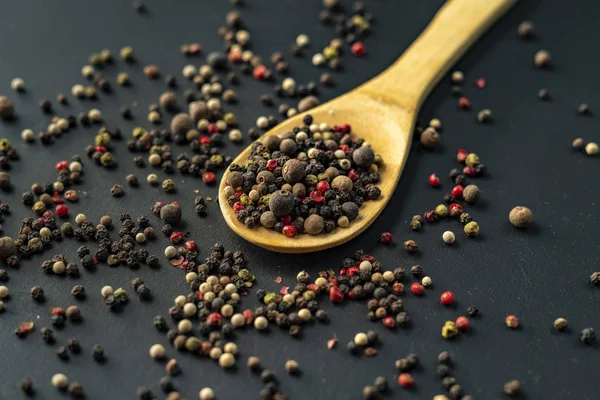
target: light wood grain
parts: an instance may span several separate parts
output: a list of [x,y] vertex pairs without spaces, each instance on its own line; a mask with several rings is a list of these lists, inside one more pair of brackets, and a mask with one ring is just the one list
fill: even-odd
[[[381,181],[379,185],[382,195],[377,201],[366,201],[361,208],[359,217],[346,228],[338,228],[332,233],[313,236],[302,234],[289,238],[277,232],[260,227],[249,229],[238,221],[223,192],[229,170],[224,175],[220,184],[219,203],[225,220],[232,230],[245,239],[264,248],[277,252],[292,253],[313,252],[337,246],[352,239],[362,232],[377,218],[392,196],[404,167],[412,141],[412,134],[420,106],[431,90],[448,70],[481,35],[518,0],[449,0],[438,12],[425,30],[397,61],[383,73],[354,90],[308,112],[319,122],[325,122],[330,125],[349,123],[352,127],[353,133],[369,142],[376,154],[381,154],[385,165],[380,169]],[[302,114],[284,121],[264,135],[280,134],[302,124]],[[234,163],[244,164],[250,152],[249,146],[235,158]]]

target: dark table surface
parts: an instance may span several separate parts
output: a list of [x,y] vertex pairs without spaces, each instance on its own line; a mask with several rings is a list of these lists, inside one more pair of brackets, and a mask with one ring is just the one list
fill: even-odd
[[[276,255],[244,242],[226,227],[215,202],[210,202],[206,219],[193,215],[194,190],[216,198],[216,188],[206,188],[201,181],[176,175],[179,191],[172,196],[144,184],[120,199],[108,197],[109,188],[131,172],[143,179],[151,169],[137,170],[123,142],[116,147],[119,168],[110,172],[85,161],[84,199],[71,207],[72,216],[82,211],[95,222],[103,214],[148,214],[154,201],[179,200],[184,210],[185,226],[206,256],[212,243],[222,241],[228,250],[244,250],[261,288],[279,290],[274,277],[282,276],[284,285],[292,286],[297,272],[338,268],[343,258],[359,247],[379,258],[387,269],[419,263],[435,283],[424,299],[406,295],[405,304],[413,322],[411,329],[391,331],[365,320],[366,306],[356,301],[335,308],[323,300],[332,322],[308,327],[299,341],[276,328],[264,335],[250,329],[237,336],[241,352],[238,370],[226,373],[211,361],[176,353],[152,326],[152,316],[166,313],[176,295],[188,292],[181,270],[164,265],[159,271],[101,267],[94,273],[84,272],[79,280],[90,294],[80,305],[85,321],[56,333],[59,345],[76,336],[84,346],[83,354],[63,363],[41,340],[38,329],[49,324],[48,307],[73,304],[69,291],[75,281],[42,274],[38,265],[58,251],[76,260],[77,241],[69,240],[9,271],[11,297],[0,320],[0,399],[19,399],[18,381],[26,375],[34,381],[39,399],[61,398],[49,381],[58,371],[83,384],[89,398],[132,399],[139,385],[149,385],[162,397],[157,382],[164,373],[164,365],[150,360],[147,348],[159,342],[182,364],[183,375],[175,379],[176,388],[188,399],[195,399],[203,386],[212,386],[219,399],[254,399],[262,384],[245,368],[245,357],[256,354],[281,377],[281,388],[293,399],[323,399],[360,398],[362,388],[381,375],[396,380],[395,360],[414,351],[423,360],[415,391],[403,391],[393,382],[391,398],[427,399],[443,391],[434,370],[437,353],[448,349],[455,360],[454,374],[465,391],[478,399],[501,399],[504,381],[520,379],[528,399],[595,399],[599,347],[581,345],[578,332],[588,326],[600,329],[599,291],[590,285],[588,276],[598,267],[598,160],[570,150],[570,142],[579,135],[590,141],[598,137],[598,117],[577,117],[578,103],[589,102],[592,112],[600,102],[597,73],[600,55],[594,48],[598,38],[596,1],[580,0],[566,10],[564,0],[523,1],[478,42],[456,66],[466,73],[465,93],[472,99],[473,111],[459,112],[447,78],[435,89],[421,111],[421,122],[438,117],[443,123],[441,147],[430,153],[413,147],[397,190],[383,214],[362,236],[338,248],[307,255]],[[180,76],[182,67],[189,62],[199,65],[205,58],[186,60],[179,52],[179,44],[199,40],[208,52],[222,47],[216,32],[230,6],[226,1],[147,1],[148,14],[136,14],[129,1],[4,1],[0,15],[0,94],[9,95],[16,103],[18,121],[0,124],[0,136],[10,138],[23,156],[11,172],[15,191],[0,196],[13,210],[1,225],[5,234],[16,235],[22,218],[33,214],[18,199],[34,181],[45,182],[55,178],[54,163],[79,153],[91,142],[96,129],[76,129],[50,147],[22,143],[19,133],[25,128],[41,130],[49,123],[36,104],[45,97],[54,100],[58,92],[69,93],[73,84],[83,82],[80,72],[90,53],[109,47],[115,55],[124,44],[134,46],[139,63],[109,67],[104,73],[113,80],[119,70],[129,72],[135,85],[94,101],[73,101],[67,109],[54,105],[63,115],[95,107],[102,109],[107,126],[119,126],[127,136],[135,125],[147,126],[146,109],[166,88],[162,81],[149,82],[140,71],[147,62],[157,64],[162,72]],[[374,0],[365,2],[377,20],[372,37],[366,40],[367,58],[344,57],[345,72],[335,75],[336,87],[321,90],[321,100],[333,98],[380,72],[403,52],[428,22],[443,1]],[[418,234],[408,230],[410,217],[438,204],[444,192],[428,188],[427,175],[437,172],[448,190],[447,171],[455,166],[455,151],[461,147],[478,153],[489,168],[489,177],[479,181],[483,200],[468,210],[481,225],[482,234],[475,240],[466,239],[456,221],[427,226]],[[252,50],[266,58],[275,50],[287,51],[299,33],[307,33],[312,41],[311,53],[334,36],[332,30],[317,23],[320,1],[255,1],[241,11],[252,35]],[[134,276],[142,277],[155,295],[148,305],[134,296],[122,314],[109,313],[99,294],[101,286],[126,287]],[[271,90],[269,85],[246,78],[238,89],[240,104],[226,108],[235,112],[244,130],[253,125],[257,116],[277,113],[259,104],[258,96]],[[376,328],[383,340],[375,358],[351,357],[342,346],[358,332]],[[471,303],[481,308],[482,316],[472,322],[471,332],[448,342],[440,337],[443,322],[458,317]],[[516,205],[530,206],[535,215],[535,227],[518,232],[508,223],[508,212]],[[317,79],[322,71],[310,65],[310,58],[288,57],[293,75],[299,83]],[[398,243],[413,237],[422,249],[418,256],[408,256],[399,245],[383,246],[376,241],[382,231],[392,231]],[[516,27],[525,18],[534,21],[539,36],[528,44],[517,40]],[[541,48],[551,51],[554,67],[547,72],[533,69],[533,54]],[[12,334],[19,321],[34,320],[38,331],[23,341]],[[94,364],[89,350],[95,342],[104,346],[109,358],[105,365]],[[288,377],[282,369],[286,359],[297,359],[304,373],[299,378]],[[29,287],[42,284],[49,299],[41,306],[29,298]],[[475,112],[485,107],[493,110],[494,124],[482,125],[475,121]],[[121,104],[133,104],[137,120],[125,123],[117,113]],[[8,89],[11,78],[22,77],[30,91],[20,96]],[[454,290],[457,307],[441,307],[438,297],[443,290]],[[568,333],[554,333],[552,323],[559,315],[570,320]],[[502,320],[510,313],[518,315],[523,329],[509,331]],[[449,247],[440,240],[442,232],[449,229],[457,232],[457,243]],[[146,248],[160,256],[167,241],[162,237]],[[547,86],[553,101],[540,102],[536,92]],[[328,351],[325,342],[334,336],[341,340],[337,349]],[[488,80],[486,89],[477,89],[472,82],[480,76]],[[234,156],[243,146],[227,144],[225,152]],[[253,294],[242,301],[245,308],[256,305]],[[185,81],[177,92],[191,85]]]

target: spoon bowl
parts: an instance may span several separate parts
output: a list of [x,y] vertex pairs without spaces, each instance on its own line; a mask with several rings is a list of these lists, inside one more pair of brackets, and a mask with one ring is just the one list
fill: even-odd
[[[431,90],[439,80],[477,38],[514,4],[517,0],[448,0],[425,30],[396,63],[378,76],[354,90],[331,101],[287,120],[268,131],[265,135],[279,135],[303,125],[302,117],[310,113],[316,123],[326,123],[331,126],[347,123],[352,127],[352,134],[362,138],[370,144],[374,152],[382,157],[383,165],[379,168],[381,196],[377,200],[365,202],[357,218],[346,228],[337,227],[333,232],[316,235],[300,234],[293,239],[273,230],[260,227],[250,229],[237,219],[233,210],[229,205],[224,191],[229,173],[229,168],[224,174],[219,187],[219,204],[226,222],[233,231],[250,242],[272,251],[287,253],[300,253],[313,252],[337,246],[354,238],[366,229],[384,209],[393,194],[405,164],[412,141],[412,135],[420,106]],[[243,165],[251,152],[250,146],[237,156],[233,163]]]

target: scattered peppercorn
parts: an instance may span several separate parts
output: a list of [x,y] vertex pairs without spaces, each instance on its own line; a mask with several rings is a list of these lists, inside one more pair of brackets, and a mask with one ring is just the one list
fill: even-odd
[[533,215],[530,209],[526,207],[522,206],[518,206],[513,208],[509,214],[509,219],[512,225],[518,228],[522,229],[526,228],[531,225],[533,219]]

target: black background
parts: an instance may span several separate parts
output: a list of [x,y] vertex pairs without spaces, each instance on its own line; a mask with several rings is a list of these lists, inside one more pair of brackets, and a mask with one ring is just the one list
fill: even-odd
[[[75,336],[84,344],[84,353],[64,364],[39,338],[39,328],[49,324],[48,307],[73,304],[69,291],[75,281],[41,274],[40,262],[61,251],[75,261],[78,242],[68,241],[10,271],[10,298],[0,319],[0,399],[19,399],[18,382],[24,375],[32,378],[40,400],[62,397],[50,385],[50,377],[58,371],[83,384],[90,398],[131,399],[139,385],[152,386],[161,397],[157,384],[165,366],[148,358],[148,347],[162,342],[183,367],[183,375],[174,382],[185,398],[194,399],[203,386],[211,386],[220,399],[254,399],[262,385],[245,368],[246,356],[257,355],[281,376],[282,389],[294,399],[360,398],[361,389],[381,374],[395,381],[394,361],[413,351],[420,356],[424,367],[415,374],[417,390],[408,393],[393,382],[393,397],[425,399],[443,391],[434,372],[437,352],[449,349],[455,360],[454,374],[466,392],[479,399],[503,398],[502,384],[509,379],[521,379],[527,399],[598,399],[596,384],[598,348],[579,344],[579,331],[586,326],[600,328],[597,310],[600,293],[590,285],[588,277],[598,266],[598,160],[570,150],[572,138],[598,139],[597,117],[576,117],[578,103],[600,104],[597,73],[600,57],[595,47],[598,38],[596,1],[545,1],[522,1],[479,42],[456,66],[466,73],[465,91],[473,105],[473,111],[459,112],[447,78],[435,89],[421,111],[421,122],[440,117],[443,127],[441,147],[430,153],[414,147],[394,196],[380,218],[358,238],[338,248],[307,255],[276,255],[246,243],[226,228],[215,201],[209,204],[209,216],[201,219],[193,214],[194,190],[216,198],[216,188],[206,188],[202,182],[176,175],[179,191],[173,196],[143,185],[119,200],[108,196],[109,188],[134,171],[143,181],[151,169],[137,170],[122,142],[115,151],[120,166],[109,172],[86,161],[82,201],[69,207],[73,216],[82,211],[94,222],[106,213],[116,218],[123,212],[149,215],[153,202],[176,200],[184,206],[185,228],[200,245],[204,257],[215,240],[224,242],[228,250],[243,249],[261,288],[279,290],[273,281],[278,275],[290,287],[298,270],[337,269],[342,259],[359,247],[381,259],[387,269],[420,263],[435,284],[423,299],[407,295],[405,303],[413,322],[410,330],[391,331],[365,320],[366,305],[353,302],[334,308],[324,299],[332,323],[307,327],[301,340],[294,340],[276,328],[264,335],[250,329],[237,336],[241,352],[238,371],[226,373],[211,361],[176,353],[151,324],[153,315],[165,313],[175,297],[188,289],[181,271],[165,264],[159,271],[100,268],[94,273],[84,272],[81,280],[90,295],[80,306],[86,321],[56,333],[60,345]],[[181,68],[189,62],[199,66],[205,58],[187,60],[178,52],[180,44],[199,40],[207,51],[221,49],[221,40],[216,33],[231,5],[224,1],[147,1],[148,14],[139,16],[127,1],[49,1],[4,1],[0,13],[0,92],[15,101],[19,121],[0,124],[0,136],[10,138],[23,156],[11,170],[15,192],[1,196],[14,210],[2,225],[5,234],[16,235],[22,218],[33,214],[19,202],[19,195],[33,183],[55,179],[54,163],[79,153],[93,140],[95,129],[80,129],[70,132],[51,147],[24,144],[19,138],[23,128],[42,129],[49,123],[36,104],[45,97],[55,102],[57,92],[70,93],[71,85],[83,82],[80,72],[90,53],[109,47],[115,55],[123,45],[133,45],[138,59],[137,65],[117,64],[103,71],[112,81],[119,71],[129,72],[135,85],[94,101],[74,101],[65,109],[55,103],[56,114],[64,115],[95,107],[102,109],[108,127],[118,125],[126,135],[138,124],[147,127],[146,110],[166,88],[162,81],[149,82],[141,72],[143,65],[154,62],[164,72],[181,76]],[[373,36],[366,41],[368,55],[364,60],[345,55],[346,72],[335,76],[336,87],[321,91],[323,101],[342,94],[380,72],[403,52],[428,22],[443,1],[374,0],[365,2],[377,20]],[[253,0],[242,12],[252,37],[252,50],[266,58],[275,50],[287,51],[299,33],[308,33],[312,42],[308,58],[288,58],[297,83],[317,79],[321,71],[310,65],[310,56],[334,36],[332,30],[317,23],[320,1],[279,1]],[[456,221],[427,226],[417,234],[406,226],[412,215],[435,207],[451,185],[445,174],[455,166],[454,154],[461,147],[478,153],[489,168],[490,176],[477,182],[484,193],[481,202],[468,210],[481,225],[481,237],[469,241]],[[134,297],[123,313],[114,315],[104,306],[99,293],[102,286],[125,287],[134,276],[141,276],[156,296],[148,305]],[[271,90],[269,85],[246,78],[238,89],[240,104],[232,107],[244,131],[260,116],[276,113],[260,104],[257,97]],[[373,328],[380,332],[383,342],[375,358],[353,358],[342,347],[355,333]],[[456,319],[472,303],[482,309],[482,317],[472,321],[472,331],[448,342],[439,336],[444,321]],[[508,223],[508,212],[515,205],[529,206],[535,214],[535,227],[519,232]],[[418,256],[409,256],[397,245],[385,247],[376,242],[382,231],[392,231],[398,243],[413,237],[422,249]],[[517,40],[516,25],[526,18],[534,21],[539,38],[526,44]],[[542,48],[552,53],[554,68],[545,72],[532,68],[533,53]],[[12,334],[19,321],[35,320],[36,332],[23,341]],[[297,359],[304,373],[298,378],[286,377],[282,367],[286,359]],[[95,342],[104,346],[110,361],[96,366],[89,351]],[[42,306],[29,299],[29,287],[42,284],[49,300]],[[119,105],[135,103],[136,122],[123,122],[117,112]],[[443,290],[454,290],[457,300],[456,308],[441,307],[438,297]],[[483,126],[475,121],[476,110],[491,108],[495,123]],[[22,77],[30,91],[19,96],[8,88],[11,78]],[[559,316],[568,318],[571,328],[563,335],[552,331],[552,321]],[[510,331],[503,325],[505,315],[518,314],[523,329]],[[443,190],[429,189],[426,177],[433,172],[443,177]],[[455,230],[457,243],[447,247],[441,240],[442,231]],[[548,103],[537,100],[537,90],[548,87],[554,99]],[[162,237],[147,249],[160,256],[167,241]],[[335,336],[341,340],[337,349],[328,351],[325,342]],[[488,80],[486,89],[477,89],[472,82],[480,76]],[[233,155],[242,148],[228,143],[226,153]],[[243,307],[254,306],[255,296],[244,298]],[[191,84],[184,82],[177,93]]]

